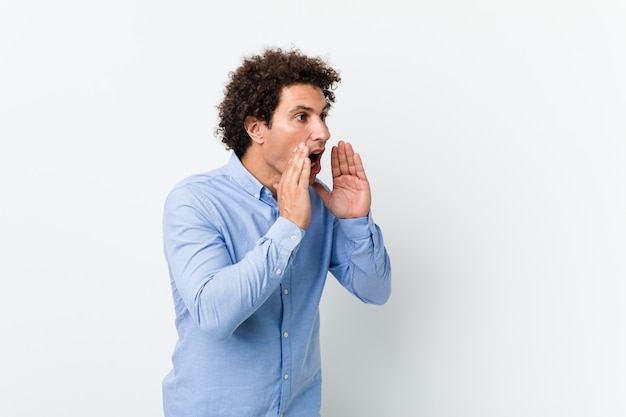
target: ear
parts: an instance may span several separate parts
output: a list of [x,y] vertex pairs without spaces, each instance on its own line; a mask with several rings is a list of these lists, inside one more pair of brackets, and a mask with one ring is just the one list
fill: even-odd
[[264,142],[266,126],[266,123],[252,116],[247,116],[244,121],[244,127],[253,142],[260,144]]

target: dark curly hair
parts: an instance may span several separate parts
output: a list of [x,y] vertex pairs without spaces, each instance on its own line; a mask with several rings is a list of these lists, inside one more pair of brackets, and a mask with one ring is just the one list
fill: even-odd
[[240,67],[229,74],[229,81],[224,90],[224,99],[217,107],[219,111],[219,127],[215,130],[216,135],[225,145],[228,150],[232,149],[238,157],[242,157],[252,142],[244,127],[244,121],[247,116],[252,116],[266,123],[271,127],[272,118],[275,110],[278,105],[282,88],[296,84],[306,84],[321,88],[328,104],[336,102],[333,91],[341,80],[339,73],[318,57],[308,57],[296,49],[287,52],[277,47],[276,49],[268,49],[261,55],[254,55],[244,59]]

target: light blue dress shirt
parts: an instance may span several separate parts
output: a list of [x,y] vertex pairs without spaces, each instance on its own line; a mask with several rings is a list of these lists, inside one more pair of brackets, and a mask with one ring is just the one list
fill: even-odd
[[321,370],[319,336],[319,304],[328,271],[349,291],[366,303],[383,304],[389,298],[391,286],[391,267],[380,230],[370,217],[336,220],[310,186],[312,213],[310,226],[305,231],[279,215],[277,203],[270,191],[248,172],[233,153],[227,164],[219,169],[189,177],[174,187],[166,198],[163,223],[165,257],[168,265],[175,310],[175,323],[179,338],[172,357],[173,368],[162,381],[165,417],[318,417],[321,406]]

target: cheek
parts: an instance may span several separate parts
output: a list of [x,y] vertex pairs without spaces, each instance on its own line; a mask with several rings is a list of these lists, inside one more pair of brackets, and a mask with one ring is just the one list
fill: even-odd
[[283,127],[281,128],[276,127],[273,129],[272,142],[272,149],[270,157],[272,166],[273,165],[276,170],[282,172],[293,155],[294,149],[296,149],[300,143],[307,143],[308,139],[307,132],[305,132],[301,129],[291,129]]
[[285,170],[288,163],[293,154],[293,147],[284,147],[280,152],[276,152],[272,154],[270,163],[272,164],[275,170],[281,173]]

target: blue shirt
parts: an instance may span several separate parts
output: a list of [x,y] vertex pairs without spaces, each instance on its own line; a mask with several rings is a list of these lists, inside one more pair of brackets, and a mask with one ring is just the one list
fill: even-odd
[[163,403],[166,417],[277,417],[318,417],[321,406],[321,369],[319,335],[319,304],[328,271],[349,291],[366,303],[383,304],[390,296],[391,268],[381,233],[371,216],[353,219],[336,219],[324,205],[315,191],[309,186],[313,215],[306,231],[279,215],[277,203],[271,192],[247,171],[233,153],[227,164],[219,169],[189,177],[174,187],[166,198],[163,224],[165,257],[167,261],[175,309],[175,324],[179,336],[172,358],[173,368],[163,380]]

